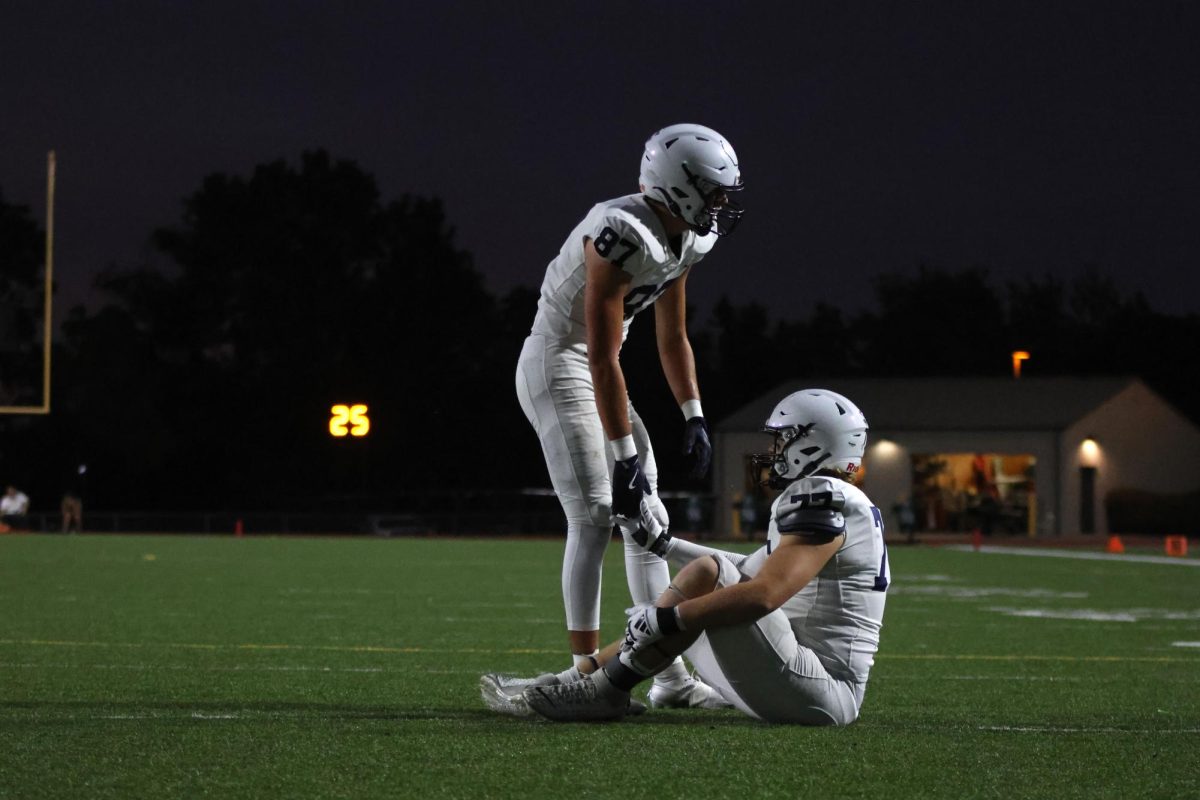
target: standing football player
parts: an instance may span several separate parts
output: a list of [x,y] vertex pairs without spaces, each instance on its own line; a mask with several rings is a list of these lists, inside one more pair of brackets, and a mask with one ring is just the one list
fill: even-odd
[[601,654],[602,668],[569,683],[528,687],[519,698],[497,701],[482,681],[485,701],[496,710],[523,715],[532,711],[554,720],[618,719],[628,713],[631,689],[685,651],[701,676],[744,713],[766,721],[812,725],[845,725],[857,720],[878,645],[890,575],[881,513],[855,484],[866,443],[867,419],[847,398],[827,390],[811,389],[790,394],[773,409],[765,428],[777,438],[772,452],[757,461],[769,467],[772,485],[783,490],[772,506],[767,544],[747,557],[675,539],[650,516],[628,523],[641,546],[683,567],[656,604],[633,609],[623,642],[614,642]]
[[[540,293],[537,313],[519,360],[515,381],[521,406],[540,439],[551,480],[567,518],[567,538],[562,571],[562,587],[570,645],[575,667],[536,679],[544,683],[573,679],[580,665],[591,668],[598,653],[602,558],[613,531],[614,518],[637,519],[646,500],[647,511],[665,524],[666,513],[657,495],[657,473],[649,435],[629,400],[619,354],[634,315],[654,305],[657,345],[664,374],[684,419],[684,451],[693,457],[692,476],[703,477],[711,461],[711,443],[701,405],[692,349],[686,333],[686,282],[690,271],[739,220],[742,210],[732,196],[743,188],[738,162],[732,146],[716,131],[697,124],[680,124],[661,129],[648,138],[641,163],[639,192],[597,204],[572,231],[547,269]],[[679,658],[658,674],[649,697],[654,706],[709,707],[726,705],[718,693],[689,675]],[[670,583],[667,563],[625,537],[626,578],[634,603],[651,603]],[[530,681],[495,676],[497,691],[520,692]]]

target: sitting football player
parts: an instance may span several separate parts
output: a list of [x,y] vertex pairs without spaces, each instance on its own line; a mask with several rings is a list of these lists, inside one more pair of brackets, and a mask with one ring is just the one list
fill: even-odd
[[494,674],[481,676],[482,695],[489,706],[505,713],[568,721],[616,719],[645,708],[631,698],[630,690],[685,654],[701,678],[741,711],[767,722],[841,726],[857,720],[878,644],[890,576],[881,512],[856,485],[869,429],[863,413],[847,398],[825,389],[808,389],[787,396],[772,410],[765,427],[776,439],[771,452],[755,460],[769,469],[771,486],[782,490],[772,506],[767,544],[747,556],[672,538],[649,503],[632,523],[631,535],[648,551],[681,568],[656,603],[631,609],[624,639],[608,646],[567,680],[549,674],[528,680],[520,692],[505,691],[505,679]]

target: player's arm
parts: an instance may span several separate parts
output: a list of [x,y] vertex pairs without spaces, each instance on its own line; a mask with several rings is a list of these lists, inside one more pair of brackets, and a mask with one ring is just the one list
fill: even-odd
[[782,536],[779,545],[766,560],[757,575],[751,580],[686,601],[675,608],[685,630],[698,631],[712,627],[752,622],[779,608],[812,580],[842,544],[845,534],[839,534],[833,538],[819,542],[808,536]]
[[680,568],[697,559],[707,556],[713,556],[727,560],[735,567],[740,567],[749,555],[723,550],[676,538],[670,534],[665,516],[660,517],[655,508],[643,499],[641,506],[641,515],[636,519],[618,520],[618,525],[627,536],[645,550]]
[[686,281],[690,270],[684,272],[663,294],[657,301],[655,307],[656,336],[659,355],[664,374],[686,421],[683,452],[692,457],[691,477],[699,479],[705,475],[711,462],[712,450],[710,434],[701,406],[693,351],[687,335],[686,318]]
[[631,435],[626,384],[619,360],[623,327],[624,299],[631,282],[631,276],[599,254],[590,238],[585,244],[585,266],[586,270],[585,309],[588,360],[600,419],[609,441],[617,441]]
[[655,304],[656,341],[660,360],[667,381],[678,405],[683,406],[686,402],[700,399],[693,351],[687,335],[686,320],[686,283],[689,272],[684,272],[658,299]]
[[619,517],[634,518],[640,514],[640,504],[644,496],[650,494],[650,485],[640,465],[628,412],[628,398],[624,376],[619,361],[624,315],[624,299],[632,277],[599,254],[590,239],[585,244],[585,311],[588,357],[598,412],[614,458],[612,485],[612,512]]
[[779,543],[758,572],[751,580],[698,597],[679,605],[677,611],[685,629],[701,630],[714,625],[729,625],[753,621],[775,610],[807,585],[843,543],[845,537],[844,496],[838,492],[818,493],[799,491],[781,496],[776,505],[772,522],[780,534]]

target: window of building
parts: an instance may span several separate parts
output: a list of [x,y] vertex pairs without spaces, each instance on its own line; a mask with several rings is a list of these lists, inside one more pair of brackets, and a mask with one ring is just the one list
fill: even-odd
[[915,454],[912,461],[916,529],[924,531],[968,531],[979,529],[986,535],[994,533],[1030,533],[1035,530],[1037,515],[1034,477],[1037,458],[1025,454],[963,453]]

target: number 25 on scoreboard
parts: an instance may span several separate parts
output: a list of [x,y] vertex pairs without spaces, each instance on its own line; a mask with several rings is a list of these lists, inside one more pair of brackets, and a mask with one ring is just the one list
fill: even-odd
[[370,421],[367,415],[368,407],[363,404],[346,405],[342,404],[332,405],[330,410],[331,414],[328,425],[330,434],[335,437],[344,437],[348,435],[355,437],[365,437],[370,429]]

